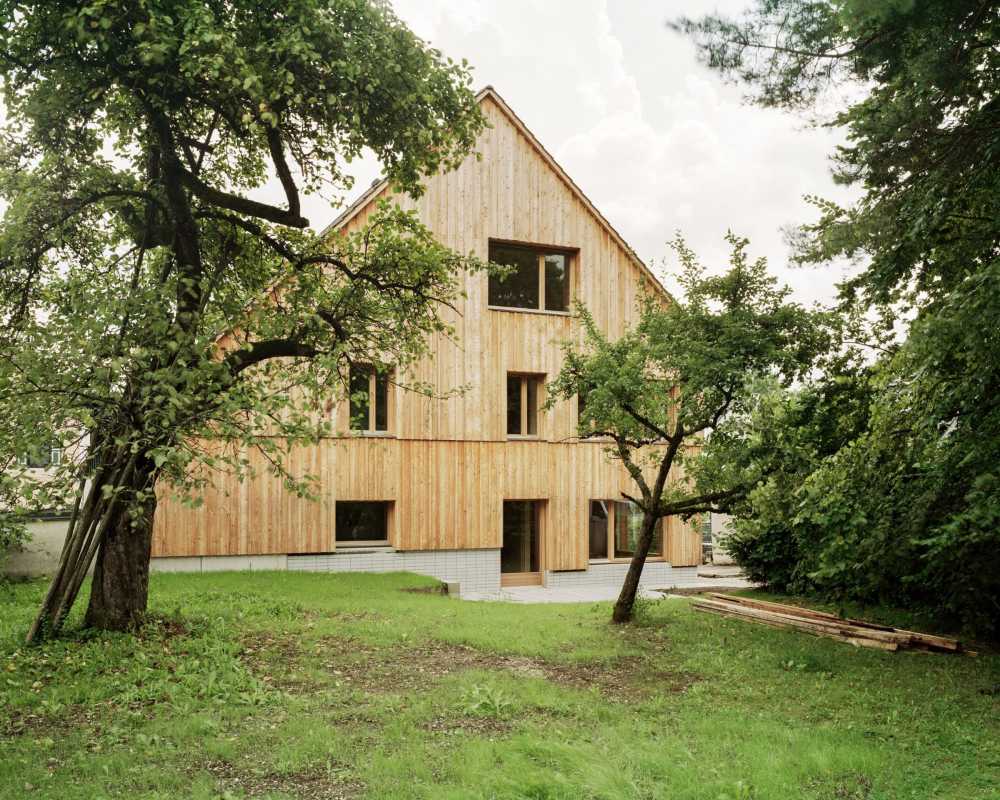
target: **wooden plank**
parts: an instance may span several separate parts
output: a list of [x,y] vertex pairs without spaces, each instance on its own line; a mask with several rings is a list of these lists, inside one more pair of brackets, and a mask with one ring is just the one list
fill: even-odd
[[843,622],[856,627],[891,633],[906,637],[914,644],[947,651],[955,652],[961,649],[961,643],[956,639],[906,630],[858,619],[842,618],[828,612],[753,598],[710,592],[706,596],[725,602],[734,603],[744,606],[813,618],[820,620]]
[[863,636],[881,641],[894,642],[898,644],[907,644],[911,641],[909,636],[899,632],[878,630],[860,627],[837,618],[825,619],[810,617],[798,614],[758,609],[720,601],[707,599],[698,599],[698,603],[735,614],[758,618],[763,618],[783,620],[791,620],[827,630],[836,631],[849,635]]
[[874,632],[862,632],[849,626],[838,628],[834,626],[822,624],[815,620],[810,620],[711,601],[699,601],[692,602],[693,607],[697,610],[729,617],[746,619],[774,627],[799,630],[817,636],[845,641],[858,646],[889,651],[897,651],[901,643],[867,635]]

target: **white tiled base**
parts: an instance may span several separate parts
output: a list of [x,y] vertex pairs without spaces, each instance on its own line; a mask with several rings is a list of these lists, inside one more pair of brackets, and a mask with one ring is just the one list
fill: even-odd
[[[387,572],[406,571],[433,577],[445,582],[458,583],[462,598],[509,600],[524,602],[579,602],[615,599],[630,565],[621,562],[592,563],[587,570],[544,573],[544,587],[522,587],[502,590],[500,584],[500,549],[398,552],[388,547],[342,549],[329,554],[178,557],[159,557],[151,560],[151,570],[163,572],[202,572],[280,570],[329,572]],[[674,567],[664,562],[646,562],[640,582],[641,591],[701,586],[713,582],[697,575],[698,567]]]
[[[571,588],[579,586],[620,588],[629,569],[629,562],[595,562],[590,564],[587,570],[563,572],[546,572],[544,584],[548,588]],[[644,566],[640,580],[640,587],[653,588],[663,588],[675,585],[675,573],[683,572],[686,568],[674,568],[668,563],[660,561],[648,561]]]
[[335,572],[384,572],[407,571],[438,578],[444,582],[459,582],[461,594],[472,593],[497,594],[500,589],[500,549],[398,552],[388,548],[357,548],[328,554],[306,555],[288,555],[288,570]]
[[229,556],[155,557],[150,560],[150,570],[154,572],[209,572],[232,571],[281,571],[286,570],[288,557],[283,554],[269,554],[265,555]]

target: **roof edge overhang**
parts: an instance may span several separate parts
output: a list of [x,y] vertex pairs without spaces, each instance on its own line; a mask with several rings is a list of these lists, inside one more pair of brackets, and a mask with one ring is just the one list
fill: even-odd
[[[629,257],[645,277],[649,279],[655,289],[675,303],[674,299],[659,279],[598,209],[499,94],[492,85],[487,85],[476,94],[476,102],[480,104],[488,98],[492,100],[569,189],[572,194],[577,198]],[[321,231],[320,237],[324,237],[345,226],[377,196],[388,187],[388,179],[381,178],[376,180],[352,203]]]

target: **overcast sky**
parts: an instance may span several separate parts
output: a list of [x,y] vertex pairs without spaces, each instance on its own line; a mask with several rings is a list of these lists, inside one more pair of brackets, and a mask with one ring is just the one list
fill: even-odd
[[[808,128],[800,118],[743,105],[740,92],[697,63],[691,42],[667,29],[666,21],[682,13],[693,15],[714,9],[737,13],[746,0],[700,3],[692,0],[392,0],[398,14],[420,36],[456,60],[466,58],[474,68],[475,88],[492,84],[645,262],[655,262],[658,275],[669,252],[664,242],[679,228],[707,266],[723,266],[728,251],[722,237],[728,228],[751,239],[751,253],[767,256],[771,267],[803,302],[832,300],[842,269],[791,268],[780,228],[816,217],[802,196],[809,193],[844,201],[844,189],[833,185],[827,164],[838,134]],[[358,167],[355,197],[377,174],[377,165],[367,163]],[[326,205],[309,208],[312,223],[320,229],[336,214]]]
[[[716,10],[738,14],[745,0],[392,0],[399,16],[420,36],[456,60],[464,58],[472,65],[476,90],[488,84],[498,91],[638,254],[662,277],[677,266],[665,242],[679,229],[706,265],[717,270],[725,266],[728,250],[723,238],[727,228],[751,239],[751,254],[767,256],[771,268],[803,303],[832,301],[844,268],[791,268],[781,228],[815,218],[816,213],[802,198],[809,193],[844,202],[851,196],[831,181],[828,160],[841,134],[830,130],[809,128],[799,117],[744,105],[739,87],[729,86],[697,62],[691,42],[667,29],[667,19]],[[304,197],[304,211],[319,231],[340,212],[326,198]],[[380,173],[377,163],[369,160],[352,165],[357,181],[347,200],[353,200]],[[284,199],[276,179],[257,193],[279,203]]]

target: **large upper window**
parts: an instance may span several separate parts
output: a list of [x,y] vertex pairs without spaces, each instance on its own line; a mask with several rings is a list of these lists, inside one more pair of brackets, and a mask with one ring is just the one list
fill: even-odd
[[357,545],[377,545],[387,543],[388,518],[390,502],[337,501],[335,505],[336,542]]
[[538,410],[540,389],[543,378],[538,375],[507,373],[506,396],[507,434],[514,436],[538,436]]
[[[642,525],[642,511],[632,502],[592,500],[590,506],[588,533],[589,539],[589,556],[591,560],[603,560],[609,558],[609,554],[616,559],[629,559],[634,555]],[[648,555],[652,557],[663,556],[662,537],[662,519],[657,522],[651,546]]]
[[570,294],[570,253],[519,245],[491,242],[489,249],[489,260],[513,268],[505,277],[491,276],[489,280],[489,306],[565,312],[569,310]]
[[389,379],[387,374],[365,366],[356,366],[351,368],[349,379],[350,399],[350,430],[366,432],[386,432],[388,428]]

